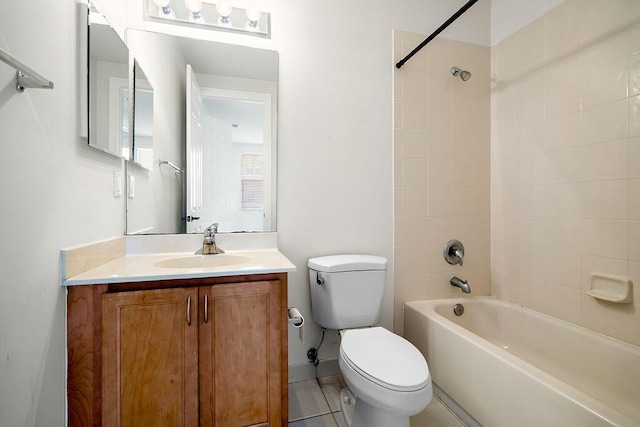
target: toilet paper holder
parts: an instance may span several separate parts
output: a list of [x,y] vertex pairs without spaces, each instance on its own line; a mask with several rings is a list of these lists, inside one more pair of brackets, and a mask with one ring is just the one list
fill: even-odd
[[293,307],[289,307],[288,310],[288,323],[293,325],[293,326],[297,328],[301,327],[304,323],[304,318],[297,308]]

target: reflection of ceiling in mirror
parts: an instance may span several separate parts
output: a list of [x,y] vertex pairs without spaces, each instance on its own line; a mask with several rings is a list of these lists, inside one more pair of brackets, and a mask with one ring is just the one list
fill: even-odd
[[273,81],[278,81],[278,57],[277,52],[273,51],[242,46],[180,37],[174,37],[185,56],[186,61],[192,66],[196,73],[225,76],[231,76],[239,78]]
[[263,144],[263,126],[264,108],[262,103],[254,101],[246,101],[234,99],[207,97],[203,97],[203,108],[205,113],[209,116],[214,117],[227,123],[232,127],[232,136],[233,142],[259,144]]

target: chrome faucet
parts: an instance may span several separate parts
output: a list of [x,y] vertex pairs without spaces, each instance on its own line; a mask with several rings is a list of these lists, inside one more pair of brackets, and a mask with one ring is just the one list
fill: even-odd
[[468,286],[468,281],[464,280],[461,279],[455,276],[450,279],[450,284],[455,287],[459,287],[462,291],[464,293],[470,293],[471,291],[469,284]]
[[202,254],[217,254],[224,253],[224,251],[217,247],[215,240],[215,236],[217,232],[218,227],[219,223],[215,223],[207,227],[204,231],[204,237],[202,250]]

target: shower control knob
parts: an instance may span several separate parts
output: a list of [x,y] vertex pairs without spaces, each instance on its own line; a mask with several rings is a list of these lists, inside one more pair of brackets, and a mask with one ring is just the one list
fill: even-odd
[[463,265],[464,251],[464,246],[460,241],[456,240],[450,240],[445,246],[443,250],[443,254],[444,258],[449,264],[454,265],[458,264]]

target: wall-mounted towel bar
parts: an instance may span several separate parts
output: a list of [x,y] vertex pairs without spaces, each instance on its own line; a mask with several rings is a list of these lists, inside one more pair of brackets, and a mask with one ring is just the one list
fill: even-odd
[[38,88],[53,89],[54,84],[14,58],[4,51],[5,50],[0,49],[0,60],[1,60],[17,70],[17,79],[18,83],[16,89],[22,93],[25,88]]
[[167,165],[173,168],[177,172],[181,173],[185,172],[171,162],[164,160],[159,160],[159,165]]

